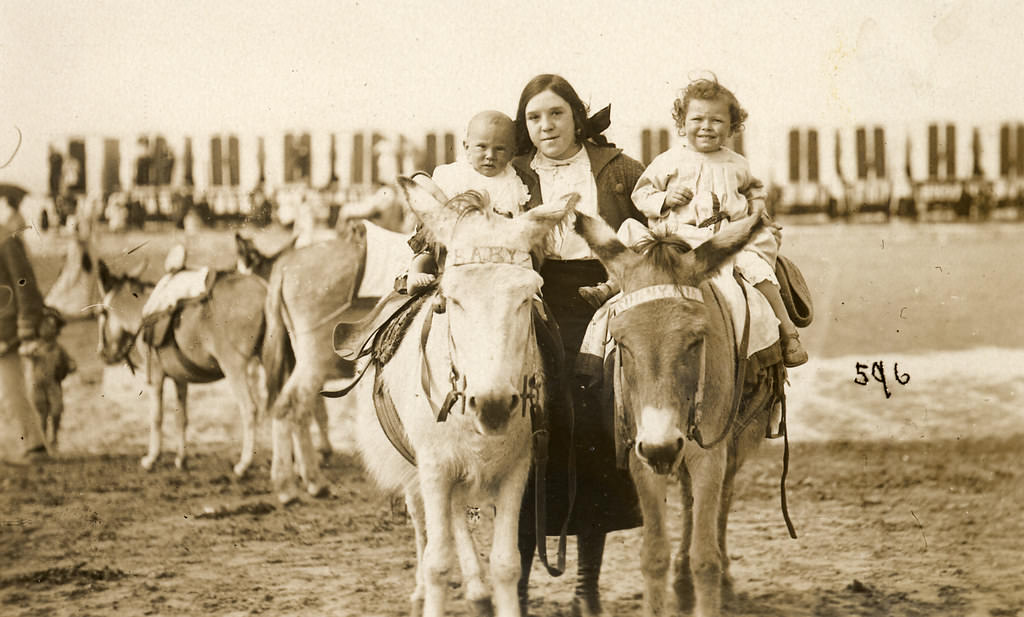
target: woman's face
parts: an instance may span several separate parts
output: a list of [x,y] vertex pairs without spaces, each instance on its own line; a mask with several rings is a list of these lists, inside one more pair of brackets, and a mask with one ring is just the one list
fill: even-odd
[[528,134],[535,147],[546,156],[553,159],[566,159],[576,154],[581,149],[576,139],[575,126],[572,111],[567,101],[550,90],[546,90],[531,98],[525,108],[525,117]]

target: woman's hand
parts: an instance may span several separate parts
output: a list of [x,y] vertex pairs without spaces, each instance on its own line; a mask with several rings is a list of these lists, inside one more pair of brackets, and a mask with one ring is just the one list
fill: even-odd
[[684,187],[682,188],[674,188],[667,191],[664,204],[662,211],[663,215],[671,210],[688,205],[693,198],[694,195],[691,189]]

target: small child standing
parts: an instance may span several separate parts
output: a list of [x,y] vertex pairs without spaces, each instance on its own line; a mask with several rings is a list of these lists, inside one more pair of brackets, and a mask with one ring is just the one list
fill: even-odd
[[[647,216],[650,230],[676,235],[693,248],[706,241],[720,229],[722,223],[752,215],[767,216],[763,188],[753,177],[746,159],[724,145],[734,133],[742,130],[747,114],[733,93],[715,80],[699,79],[690,83],[674,101],[673,118],[684,143],[656,157],[642,175],[631,195],[636,207]],[[770,224],[757,234],[751,244],[735,257],[735,268],[744,279],[764,295],[778,319],[783,360],[787,367],[800,366],[808,360],[807,352],[800,343],[798,332],[785,307],[774,270],[779,247],[777,226]],[[627,220],[618,233],[630,246],[649,232],[639,222]],[[596,290],[601,296],[615,290],[613,283],[607,290]],[[593,290],[581,290],[581,294],[595,294]]]
[[[513,121],[505,114],[495,111],[484,111],[475,115],[469,122],[463,144],[466,159],[436,167],[431,177],[449,199],[470,189],[487,195],[492,210],[507,216],[513,216],[522,212],[531,198],[531,193],[515,169],[509,165],[515,151],[515,133]],[[415,254],[409,267],[406,289],[411,295],[431,284],[437,273],[438,257],[436,243],[431,241],[419,224],[409,243]]]
[[59,335],[65,323],[59,312],[49,307],[44,307],[42,318],[38,327],[38,338],[23,342],[19,349],[25,363],[27,384],[32,395],[32,399],[39,414],[44,435],[52,452],[57,450],[57,436],[64,408],[62,382],[69,375],[76,371],[76,364],[66,350],[58,341]]

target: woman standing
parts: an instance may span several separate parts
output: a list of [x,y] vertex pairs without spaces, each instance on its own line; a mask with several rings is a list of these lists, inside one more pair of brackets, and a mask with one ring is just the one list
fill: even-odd
[[36,338],[38,325],[42,317],[43,301],[24,247],[18,234],[26,227],[24,221],[17,209],[18,203],[9,203],[7,196],[0,196],[0,459],[12,463],[28,463],[46,460],[49,456],[47,451],[39,417],[28,395],[21,360],[17,350],[21,342]]
[[[548,471],[545,489],[547,506],[546,535],[557,535],[566,516],[570,514],[568,532],[577,536],[578,565],[573,614],[601,614],[598,583],[606,533],[642,525],[634,487],[627,471],[616,468],[612,408],[602,404],[598,393],[585,389],[570,378],[561,387],[571,390],[572,408],[563,402],[565,397],[553,396],[549,404],[550,432]],[[591,118],[573,87],[559,75],[541,74],[532,79],[522,91],[516,114],[517,158],[512,161],[523,175],[537,177],[543,202],[574,191],[582,197],[575,210],[600,217],[616,230],[625,219],[645,220],[629,197],[643,170],[642,164],[627,156],[601,135],[609,124],[608,107]],[[570,375],[584,334],[594,311],[579,294],[578,287],[595,285],[606,280],[606,271],[581,237],[573,231],[572,216],[549,236],[542,272],[544,298],[561,333],[564,350],[564,375]],[[520,550],[524,562],[519,594],[525,615],[529,574],[536,542],[534,507],[534,483],[531,475],[520,518]],[[568,461],[570,450],[575,457],[575,504],[569,514],[570,477]]]

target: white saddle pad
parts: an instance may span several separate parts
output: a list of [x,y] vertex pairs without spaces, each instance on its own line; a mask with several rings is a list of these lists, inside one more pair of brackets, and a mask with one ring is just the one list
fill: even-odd
[[203,297],[208,291],[209,267],[204,267],[197,270],[187,270],[166,274],[158,281],[154,290],[143,306],[143,318],[152,315],[172,309],[180,300]]
[[407,269],[413,254],[408,244],[409,235],[388,230],[369,221],[364,221],[366,232],[366,265],[360,287],[357,293],[357,297],[382,297],[393,291],[395,278]]

